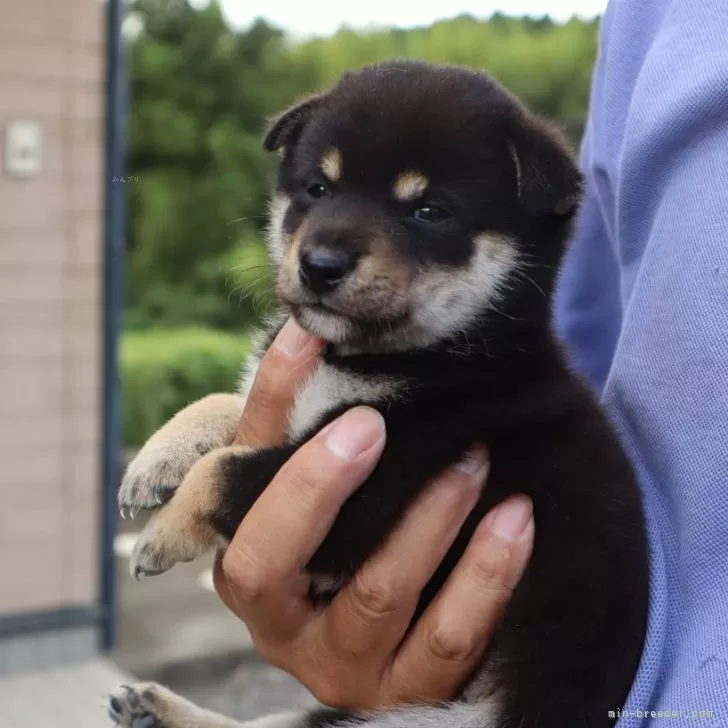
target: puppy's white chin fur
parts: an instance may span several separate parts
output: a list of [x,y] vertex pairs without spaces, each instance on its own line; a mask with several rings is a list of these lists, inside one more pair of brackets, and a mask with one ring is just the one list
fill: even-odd
[[296,312],[295,317],[299,325],[308,332],[333,344],[340,344],[346,342],[353,332],[353,325],[344,317],[336,314],[313,310],[305,307],[300,307]]

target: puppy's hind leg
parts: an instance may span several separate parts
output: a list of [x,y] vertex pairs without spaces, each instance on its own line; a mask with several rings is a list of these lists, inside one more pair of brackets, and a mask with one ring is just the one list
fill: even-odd
[[205,710],[186,700],[160,685],[153,683],[141,683],[134,686],[122,686],[114,693],[109,696],[109,715],[113,722],[121,728],[240,728],[241,724],[225,717]]
[[501,724],[502,715],[498,702],[491,699],[476,703],[458,702],[436,707],[410,707],[358,716],[344,711],[329,709],[312,710],[307,712],[276,714],[241,723],[201,708],[155,683],[142,683],[133,687],[123,686],[109,699],[109,715],[120,728],[408,728],[495,728]]
[[113,694],[109,696],[109,715],[118,728],[332,728],[347,725],[345,712],[324,709],[307,712],[275,714],[242,723],[199,707],[160,685],[153,683],[142,683],[132,686],[122,686]]

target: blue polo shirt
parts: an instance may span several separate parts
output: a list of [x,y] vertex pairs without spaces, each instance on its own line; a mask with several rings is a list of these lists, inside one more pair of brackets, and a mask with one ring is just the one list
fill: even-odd
[[555,321],[572,360],[599,393],[637,468],[648,518],[651,553],[651,596],[648,635],[641,665],[623,712],[621,726],[728,726],[728,0],[611,0],[602,23],[600,51],[593,81],[589,119],[582,150],[582,165],[587,181],[587,196],[557,290]]

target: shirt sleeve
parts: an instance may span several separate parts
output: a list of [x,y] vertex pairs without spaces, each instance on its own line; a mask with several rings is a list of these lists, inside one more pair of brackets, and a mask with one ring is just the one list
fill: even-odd
[[602,210],[592,169],[591,158],[592,129],[588,122],[582,143],[581,156],[581,168],[588,171],[585,177],[585,195],[575,227],[575,233],[565,255],[554,303],[554,325],[558,335],[568,344],[571,360],[576,369],[587,378],[597,392],[602,391],[611,363],[621,322],[621,312],[618,294],[619,286],[619,273]]
[[728,721],[728,39],[728,4],[721,0],[611,0],[607,43],[600,51],[583,160],[588,190],[574,243],[566,259],[556,304],[556,323],[576,366],[597,383],[603,402],[635,466],[641,484],[650,537],[651,577],[649,628],[642,661],[621,726],[664,725],[663,717],[679,718],[682,725],[718,726]]

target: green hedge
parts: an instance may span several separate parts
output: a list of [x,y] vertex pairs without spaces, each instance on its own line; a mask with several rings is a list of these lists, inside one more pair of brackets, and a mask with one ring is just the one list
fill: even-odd
[[124,446],[131,447],[140,446],[162,424],[179,410],[191,402],[213,392],[230,391],[235,387],[243,361],[249,349],[249,337],[205,329],[180,329],[176,330],[152,330],[141,332],[125,332],[120,343],[120,361],[122,388],[123,432]]

